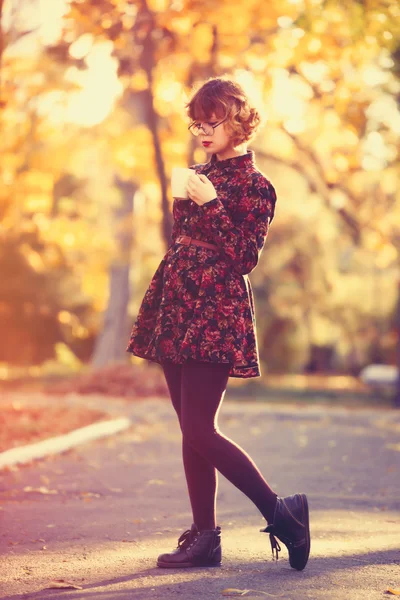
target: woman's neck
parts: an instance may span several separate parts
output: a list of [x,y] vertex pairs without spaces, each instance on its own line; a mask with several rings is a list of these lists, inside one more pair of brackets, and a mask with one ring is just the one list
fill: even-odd
[[241,147],[232,148],[228,148],[221,153],[221,152],[216,154],[218,160],[223,160],[243,155],[247,153],[247,146],[239,146]]

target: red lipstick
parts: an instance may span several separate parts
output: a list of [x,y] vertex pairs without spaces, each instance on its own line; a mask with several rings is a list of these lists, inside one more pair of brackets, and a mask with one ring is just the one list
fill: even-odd
[[202,143],[203,146],[207,147],[213,142],[208,142],[204,141]]

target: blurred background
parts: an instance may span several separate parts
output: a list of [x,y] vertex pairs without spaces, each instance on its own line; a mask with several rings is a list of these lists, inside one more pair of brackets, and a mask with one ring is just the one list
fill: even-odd
[[[399,361],[400,293],[400,199],[399,195],[400,7],[396,0],[269,0],[200,0],[0,0],[1,21],[0,42],[0,153],[0,329],[0,378],[3,383],[23,378],[66,377],[110,368],[108,386],[118,393],[132,391],[127,382],[134,369],[150,371],[162,387],[159,367],[125,352],[131,327],[151,278],[169,244],[172,227],[170,181],[171,168],[205,161],[208,157],[189,132],[184,106],[195,82],[226,73],[240,82],[266,115],[265,125],[249,147],[255,151],[258,167],[274,183],[278,198],[276,215],[258,266],[250,276],[255,298],[262,374],[258,386],[287,377],[303,382],[319,376],[350,386],[370,363],[395,367]],[[245,382],[229,380],[239,388]]]

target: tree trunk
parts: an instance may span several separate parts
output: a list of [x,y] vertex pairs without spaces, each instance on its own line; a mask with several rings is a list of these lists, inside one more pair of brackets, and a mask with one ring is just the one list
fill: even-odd
[[110,363],[121,361],[127,357],[125,350],[128,340],[127,334],[128,330],[128,306],[130,294],[129,274],[130,270],[130,261],[132,242],[132,231],[133,197],[137,187],[134,183],[123,181],[116,177],[115,184],[120,189],[122,201],[120,206],[115,211],[115,226],[117,242],[120,249],[119,258],[111,265],[109,281],[109,300],[104,316],[103,328],[97,339],[91,362],[93,367],[98,368],[105,366]]
[[167,180],[166,176],[161,142],[158,129],[159,123],[159,117],[154,106],[154,88],[153,72],[155,65],[155,49],[154,45],[153,32],[156,28],[155,19],[153,13],[149,9],[147,5],[146,0],[142,0],[141,13],[141,17],[147,21],[147,32],[143,40],[143,51],[141,57],[140,64],[145,71],[147,77],[148,87],[145,93],[147,97],[146,107],[146,123],[152,135],[157,172],[161,189],[161,199],[163,220],[162,221],[162,227],[163,237],[168,248],[170,242],[172,231],[172,217],[169,205],[167,190]]

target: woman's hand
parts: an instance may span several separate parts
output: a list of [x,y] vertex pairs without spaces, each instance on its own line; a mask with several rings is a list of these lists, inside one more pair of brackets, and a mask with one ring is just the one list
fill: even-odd
[[196,203],[201,206],[212,200],[217,197],[217,194],[213,184],[206,176],[202,174],[198,175],[193,173],[188,180],[187,188],[189,196]]

